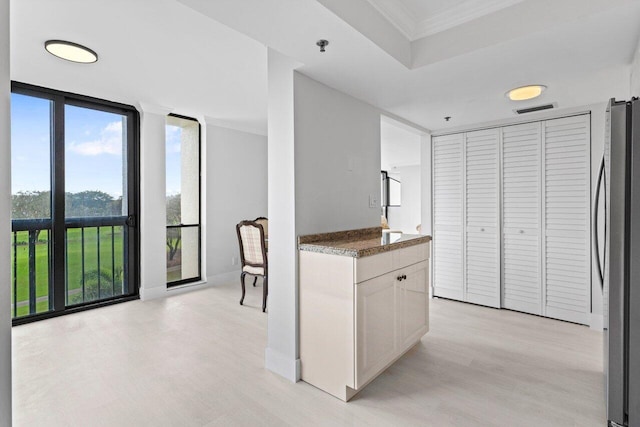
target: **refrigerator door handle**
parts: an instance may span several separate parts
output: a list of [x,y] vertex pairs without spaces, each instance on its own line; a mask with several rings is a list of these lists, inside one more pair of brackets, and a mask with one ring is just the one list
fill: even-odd
[[[599,169],[594,200],[592,219],[592,228],[593,240],[592,250],[596,263],[601,289],[604,289],[604,279],[603,264],[600,259],[599,229],[598,225],[599,221],[599,204],[602,186],[606,181],[603,182],[603,179],[606,180],[605,173],[605,160],[603,156]],[[606,223],[605,225],[605,246],[606,244]],[[605,207],[605,217],[606,215],[606,205]],[[606,203],[606,194],[605,196],[605,205]],[[606,253],[604,255],[606,258]]]

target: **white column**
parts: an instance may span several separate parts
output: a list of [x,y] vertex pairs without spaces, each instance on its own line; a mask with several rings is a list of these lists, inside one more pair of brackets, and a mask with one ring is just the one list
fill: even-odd
[[300,379],[300,364],[298,352],[298,329],[297,325],[298,311],[296,231],[295,208],[295,167],[294,144],[294,70],[299,64],[275,51],[268,49],[268,181],[269,257],[268,335],[267,346],[265,353],[265,364],[266,368],[294,382]]
[[165,137],[166,117],[170,110],[163,107],[145,104],[140,104],[141,113],[140,182],[140,194],[141,208],[140,217],[141,271],[140,296],[143,301],[164,296],[166,292],[166,217],[166,144]]
[[12,423],[12,400],[11,393],[12,389],[11,366],[11,326],[10,289],[9,285],[11,273],[10,266],[10,248],[11,182],[10,127],[10,69],[9,65],[10,57],[9,36],[10,38],[9,0],[0,0],[0,285],[0,339],[0,427],[9,427]]

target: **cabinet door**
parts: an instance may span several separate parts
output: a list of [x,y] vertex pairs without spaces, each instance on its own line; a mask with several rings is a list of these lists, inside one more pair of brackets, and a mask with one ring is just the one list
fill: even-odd
[[401,270],[397,276],[404,278],[396,281],[397,309],[398,324],[399,328],[398,333],[400,352],[415,344],[428,330],[428,262],[422,262]]
[[384,275],[355,285],[356,295],[356,389],[365,384],[390,362],[393,360],[396,350],[396,274],[388,273]]
[[586,115],[573,117],[551,120],[544,122],[544,183],[545,194],[544,219],[545,240],[544,249],[544,307],[546,316],[579,323],[589,324],[588,314],[590,310],[590,184],[590,117]]
[[502,128],[503,154],[503,187],[502,191],[503,205],[503,285],[502,306],[506,308],[534,314],[542,314],[540,231],[541,201],[541,129],[542,123],[533,123],[506,127]]
[[500,307],[499,194],[499,129],[489,129],[465,134],[465,258],[465,301],[495,307]]
[[433,138],[433,199],[434,219],[433,242],[434,282],[433,291],[435,296],[460,300],[464,300],[463,283],[463,183],[463,133],[437,137]]

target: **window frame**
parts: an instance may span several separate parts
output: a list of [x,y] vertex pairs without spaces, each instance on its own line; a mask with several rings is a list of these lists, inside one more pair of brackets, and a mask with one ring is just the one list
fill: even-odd
[[[197,123],[198,127],[198,213],[198,224],[186,224],[172,225],[166,224],[166,229],[175,228],[181,229],[186,228],[193,228],[197,227],[198,233],[198,275],[193,277],[170,282],[167,280],[167,287],[170,288],[201,281],[202,279],[202,126],[199,120],[195,118],[174,113],[170,113],[166,117],[172,117],[184,120],[188,120]],[[166,181],[165,183],[165,200],[166,198]],[[166,135],[165,137],[165,147],[166,145]],[[166,171],[166,162],[165,164],[165,173]]]
[[[50,310],[44,313],[32,314],[11,319],[14,326],[127,301],[139,299],[140,277],[140,229],[138,220],[140,211],[140,114],[134,106],[79,94],[67,92],[11,80],[11,93],[13,93],[52,101],[50,124],[51,128],[50,145],[51,211],[50,274],[50,290],[53,294]],[[127,183],[129,212],[135,212],[129,216],[134,225],[130,227],[128,245],[123,249],[127,252],[126,261],[128,265],[128,293],[95,301],[89,301],[69,306],[66,305],[66,293],[59,290],[64,286],[66,276],[65,264],[66,260],[65,175],[65,105],[75,106],[127,116]]]

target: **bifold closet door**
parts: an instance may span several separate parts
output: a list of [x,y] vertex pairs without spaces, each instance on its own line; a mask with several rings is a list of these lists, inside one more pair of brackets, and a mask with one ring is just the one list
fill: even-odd
[[499,158],[499,128],[465,133],[465,268],[465,301],[500,308],[500,295],[499,190],[500,169]]
[[542,314],[541,247],[540,240],[541,218],[541,132],[542,124],[539,122],[502,128],[502,157],[503,181],[502,188],[503,242],[503,257],[502,272],[503,278],[502,307],[538,315]]
[[434,212],[433,227],[433,292],[434,296],[460,300],[464,300],[463,277],[463,175],[464,171],[463,154],[463,134],[433,137],[433,208]]
[[571,117],[551,120],[544,122],[544,186],[545,192],[544,205],[545,239],[544,250],[544,286],[543,284],[545,316],[585,324],[589,323],[588,314],[590,310],[590,136],[590,115]]

